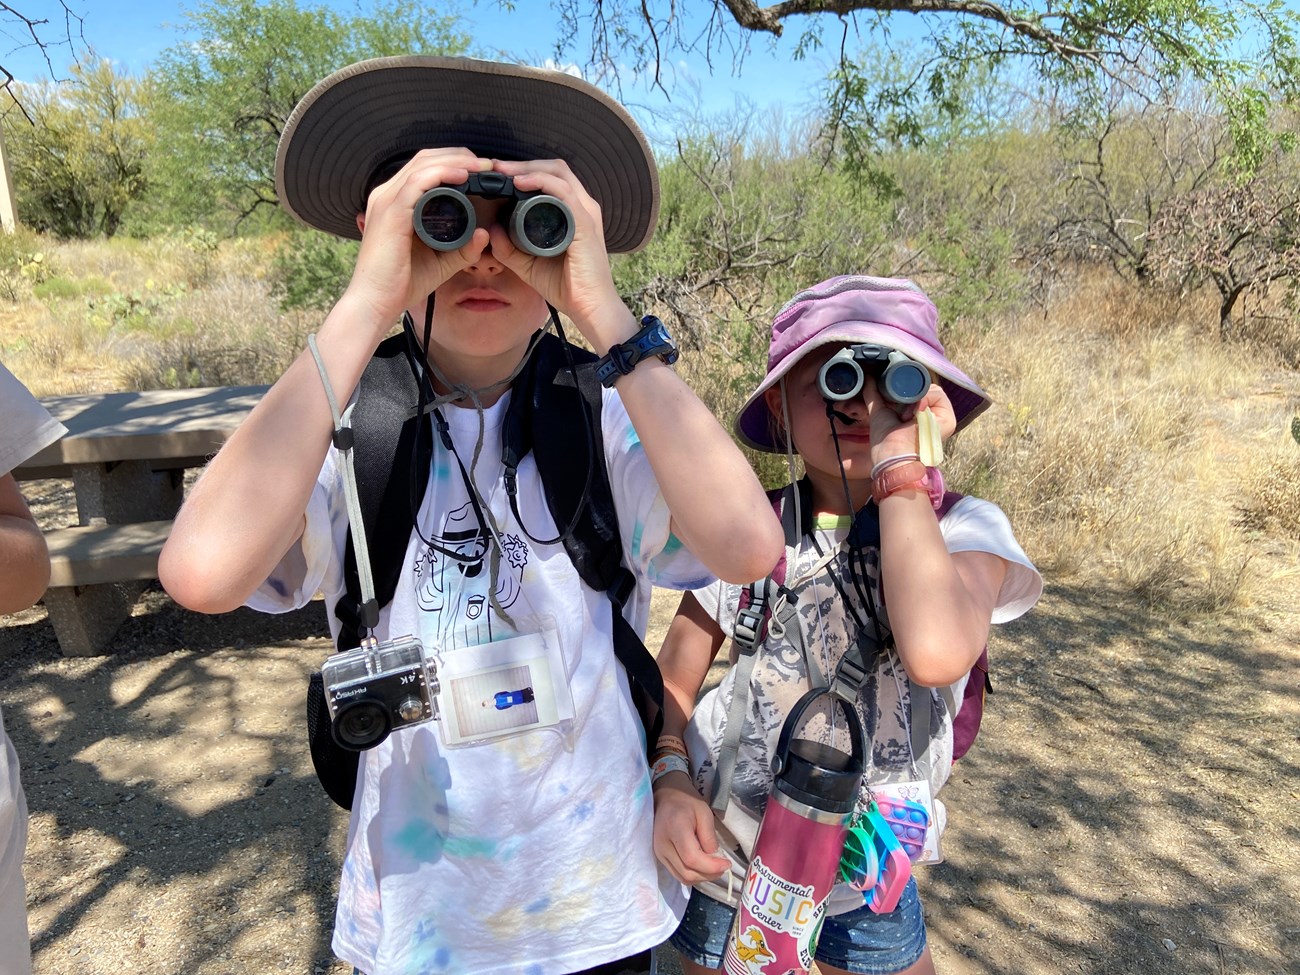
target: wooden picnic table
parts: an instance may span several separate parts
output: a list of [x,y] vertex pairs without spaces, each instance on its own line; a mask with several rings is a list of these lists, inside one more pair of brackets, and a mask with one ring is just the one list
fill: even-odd
[[62,651],[73,656],[103,652],[147,582],[157,577],[157,557],[183,498],[185,470],[202,465],[215,453],[265,393],[266,385],[51,396],[40,402],[68,428],[68,434],[12,471],[17,479],[63,478],[72,480],[76,501],[77,525],[45,532],[51,555],[51,584],[44,601]]

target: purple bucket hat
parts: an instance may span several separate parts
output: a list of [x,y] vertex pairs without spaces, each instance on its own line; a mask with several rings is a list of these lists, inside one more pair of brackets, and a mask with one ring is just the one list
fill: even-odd
[[746,402],[736,419],[735,430],[744,443],[759,450],[779,453],[786,445],[773,439],[764,392],[779,382],[805,355],[822,346],[843,343],[880,345],[902,352],[927,367],[951,400],[960,430],[991,404],[990,396],[947,359],[937,333],[937,309],[919,287],[909,280],[850,275],[833,277],[799,293],[780,309],[773,323],[766,376]]

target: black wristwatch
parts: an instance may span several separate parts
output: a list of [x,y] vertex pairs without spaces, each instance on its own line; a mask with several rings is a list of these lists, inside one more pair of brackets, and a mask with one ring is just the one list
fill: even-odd
[[597,363],[597,376],[604,387],[612,387],[620,377],[631,372],[639,362],[656,355],[666,364],[670,365],[678,360],[679,351],[661,320],[654,316],[648,315],[641,319],[641,329],[627,341],[611,348]]

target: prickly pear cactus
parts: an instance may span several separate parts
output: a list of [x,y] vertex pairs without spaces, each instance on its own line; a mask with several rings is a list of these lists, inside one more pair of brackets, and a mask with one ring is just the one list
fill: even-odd
[[1292,418],[1290,429],[1292,435],[1296,442],[1300,444],[1300,414]]

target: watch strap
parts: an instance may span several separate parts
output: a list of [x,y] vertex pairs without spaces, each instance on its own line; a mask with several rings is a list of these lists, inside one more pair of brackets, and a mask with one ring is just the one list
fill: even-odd
[[883,471],[874,479],[872,489],[872,499],[878,504],[891,495],[905,489],[911,488],[923,491],[928,491],[927,476],[928,469],[918,460],[903,463],[892,466]]
[[[614,346],[597,362],[596,375],[604,387],[612,387],[619,377],[631,373],[639,362],[651,356],[656,356],[669,365],[678,359],[678,351],[669,338],[662,322],[656,316],[648,315],[641,318],[641,328],[627,341]],[[662,334],[664,340],[655,342],[648,341],[657,334]]]

